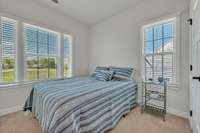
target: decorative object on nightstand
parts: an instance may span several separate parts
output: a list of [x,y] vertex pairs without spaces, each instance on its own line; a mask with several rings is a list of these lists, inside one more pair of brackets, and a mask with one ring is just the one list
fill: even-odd
[[157,82],[153,81],[143,81],[142,84],[142,113],[144,112],[148,112],[148,111],[160,113],[163,117],[163,121],[165,121],[166,109],[166,98],[167,88],[167,84],[166,80],[164,80],[160,78]]

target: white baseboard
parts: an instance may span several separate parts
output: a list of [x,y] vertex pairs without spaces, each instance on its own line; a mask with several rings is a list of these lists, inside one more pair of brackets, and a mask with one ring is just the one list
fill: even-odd
[[167,111],[167,113],[175,115],[180,117],[187,118],[188,120],[189,116],[189,112],[187,112],[179,110],[172,108],[168,108]]
[[19,106],[17,106],[9,108],[3,109],[0,110],[0,116],[1,116],[11,113],[18,111],[23,110],[23,105]]
[[[189,112],[187,112],[176,109],[169,107],[167,107],[167,113],[175,115],[181,117],[189,119]],[[141,105],[141,100],[139,99],[137,103],[140,105]]]

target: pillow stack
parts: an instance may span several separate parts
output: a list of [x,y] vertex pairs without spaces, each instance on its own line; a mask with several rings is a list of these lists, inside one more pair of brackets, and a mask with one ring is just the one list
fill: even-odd
[[96,69],[92,76],[93,77],[97,80],[104,81],[109,81],[111,80],[118,81],[130,79],[133,72],[133,68],[125,67],[127,68],[123,67],[96,67]]

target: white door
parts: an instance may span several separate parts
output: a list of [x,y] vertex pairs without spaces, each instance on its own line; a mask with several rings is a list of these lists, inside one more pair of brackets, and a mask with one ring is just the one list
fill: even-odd
[[193,68],[193,69],[191,73],[191,95],[193,116],[192,117],[192,124],[193,132],[196,133],[200,133],[200,0],[192,0],[191,7],[191,15],[193,22],[192,27],[191,46],[191,61]]

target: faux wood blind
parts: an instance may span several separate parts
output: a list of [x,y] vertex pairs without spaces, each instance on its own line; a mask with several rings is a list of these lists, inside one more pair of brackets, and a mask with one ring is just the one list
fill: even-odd
[[57,69],[56,64],[57,58],[58,52],[57,54],[59,35],[55,32],[54,32],[31,25],[25,24],[24,27],[24,36],[25,40],[24,45],[25,43],[26,62],[27,68],[26,73],[27,77],[26,75],[27,80],[36,80],[40,79],[41,80],[46,79],[50,79],[57,78]]
[[176,69],[175,58],[174,39],[174,22],[167,22],[169,23],[158,24],[160,25],[155,25],[148,27],[144,29],[145,37],[144,41],[145,47],[145,76],[146,80],[152,79],[151,80],[157,81],[159,77],[162,77],[168,80],[169,80],[170,83],[176,82]]
[[16,41],[17,36],[16,38],[17,21],[5,17],[1,17],[0,20],[0,33],[1,37],[0,42],[0,60],[1,64],[0,71],[1,71],[0,78],[1,82],[11,82],[15,80],[15,59]]

